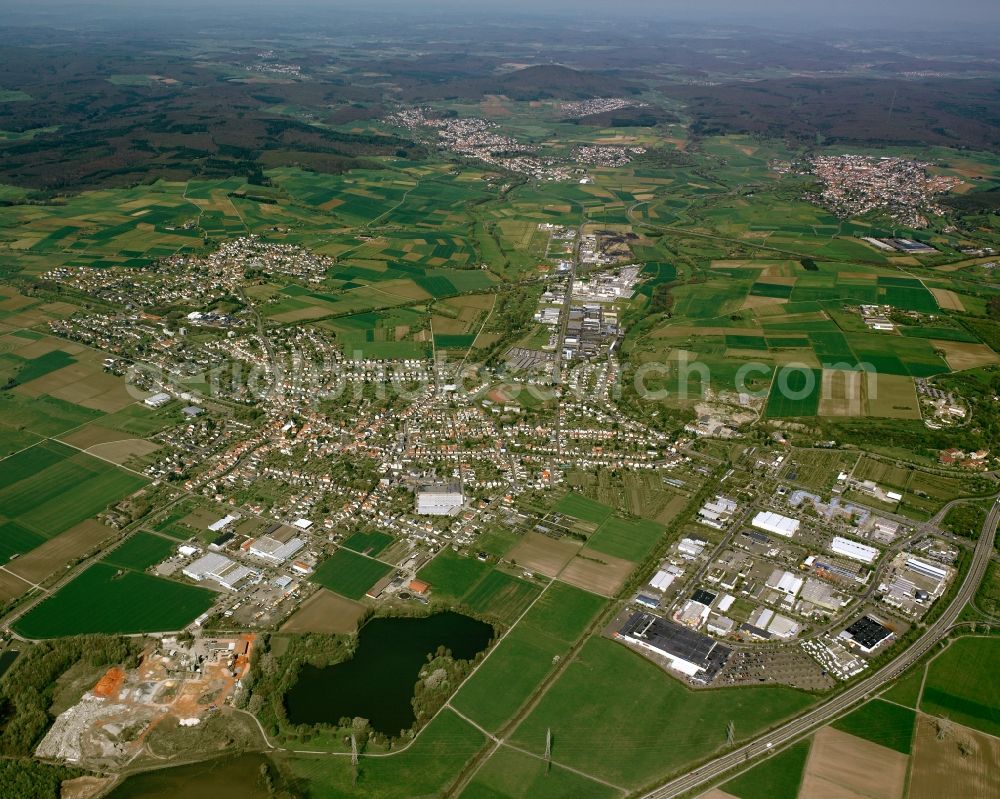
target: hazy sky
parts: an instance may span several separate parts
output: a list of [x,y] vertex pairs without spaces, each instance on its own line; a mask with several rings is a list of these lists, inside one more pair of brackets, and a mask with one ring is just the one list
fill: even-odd
[[230,13],[239,15],[244,22],[255,17],[288,19],[321,17],[332,20],[348,11],[376,15],[391,10],[404,16],[415,15],[463,17],[473,15],[549,15],[583,23],[598,17],[630,15],[645,18],[713,23],[787,27],[863,29],[873,26],[929,30],[966,25],[980,37],[994,27],[1000,40],[1000,0],[801,0],[603,0],[374,0],[0,0],[6,21],[14,23],[47,21],[59,25],[113,20],[124,15],[134,20],[152,17],[167,17],[178,23],[186,19],[193,24]]

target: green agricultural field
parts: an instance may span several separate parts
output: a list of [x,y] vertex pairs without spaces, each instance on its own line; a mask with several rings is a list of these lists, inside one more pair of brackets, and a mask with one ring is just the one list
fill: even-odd
[[565,496],[552,508],[556,512],[570,516],[581,520],[600,524],[606,521],[612,514],[612,509],[602,504],[577,493],[570,493]]
[[21,526],[45,538],[53,537],[101,511],[109,504],[136,491],[148,482],[144,478],[54,441],[45,441],[2,460],[3,468],[0,472],[0,519],[14,520]]
[[504,624],[512,625],[538,595],[541,590],[538,586],[497,570],[488,574],[463,596],[462,602],[477,613],[489,617],[494,617]]
[[555,664],[555,659],[564,657],[569,648],[568,644],[536,630],[522,621],[495,647],[473,675],[461,688],[452,700],[454,707],[485,728],[495,732],[511,718],[536,689]]
[[45,537],[20,525],[15,521],[0,521],[0,563],[5,563],[15,554],[19,555],[30,551],[46,541]]
[[905,754],[910,754],[917,713],[911,709],[886,701],[876,699],[866,703],[854,711],[834,722],[831,726],[837,729]]
[[[621,645],[607,639],[591,638],[514,734],[513,743],[540,754],[544,751],[546,730],[551,728],[554,739],[552,759],[633,790],[680,770],[693,761],[711,755],[725,745],[728,721],[735,720],[737,740],[742,740],[805,709],[814,700],[804,692],[777,686],[691,691],[650,662]],[[697,723],[678,723],[678,719],[697,719]],[[580,700],[587,697],[601,697],[599,702]]]
[[[770,418],[815,416],[818,410],[822,389],[822,371],[817,369],[797,369],[785,371],[786,378],[777,377],[772,383],[766,406],[766,415]],[[783,385],[788,389],[783,391]]]
[[490,565],[473,558],[461,556],[449,548],[443,550],[418,572],[418,577],[430,584],[433,594],[438,597],[459,600],[463,597],[487,574],[493,569]]
[[0,425],[0,459],[5,458],[14,453],[27,448],[39,441],[39,437],[27,431],[21,430],[16,430]]
[[578,773],[569,771],[558,766],[547,768],[544,761],[503,746],[496,751],[477,773],[475,777],[460,795],[461,799],[564,799],[569,796],[575,799],[616,799],[621,795],[616,789],[589,779]]
[[0,429],[22,430],[40,437],[56,436],[102,416],[101,412],[90,409],[46,395],[28,398],[9,392],[0,392]]
[[570,646],[578,640],[606,603],[604,598],[565,584],[553,582],[531,607],[518,624],[489,654],[478,670],[463,686],[453,700],[455,707],[491,731],[499,729],[531,695],[555,664],[554,658],[565,656]]
[[13,379],[18,385],[22,385],[50,373],[77,362],[75,358],[61,350],[54,350],[44,355],[31,359],[26,359],[12,353],[0,353],[0,361],[5,361],[13,367],[14,371]]
[[810,740],[801,741],[774,755],[721,786],[725,792],[741,799],[797,799],[810,747]]
[[594,535],[589,538],[587,547],[605,554],[634,561],[640,561],[660,539],[665,529],[657,523],[645,520],[630,521],[613,515],[604,522]]
[[359,532],[352,535],[344,542],[343,546],[348,549],[374,557],[380,553],[394,540],[392,536],[378,531],[369,531],[367,532]]
[[1000,638],[962,638],[954,642],[940,655],[929,664],[919,709],[928,714],[947,717],[956,722],[995,736],[1000,735],[1000,682],[996,678],[996,665],[1000,660]]
[[389,757],[367,757],[361,759],[356,781],[349,758],[280,754],[281,763],[294,778],[306,780],[314,787],[317,796],[341,797],[345,799],[410,799],[417,796],[439,796],[460,772],[464,764],[477,753],[487,740],[481,733],[450,710],[444,709],[421,732],[414,744],[404,751]]
[[121,634],[181,630],[212,605],[216,595],[209,590],[128,570],[122,572],[110,564],[98,563],[91,566],[52,596],[47,598],[15,623],[14,627],[18,634],[31,639],[40,639],[96,633]]
[[881,695],[883,699],[915,709],[918,705],[924,677],[924,667],[920,666],[892,684],[890,688]]
[[105,556],[101,561],[117,567],[131,569],[137,571],[142,571],[168,557],[176,546],[176,542],[155,534],[143,532],[138,532]]
[[337,550],[334,554],[319,565],[312,577],[312,581],[346,597],[352,599],[360,599],[377,582],[392,571],[391,566],[342,548]]
[[572,643],[578,640],[598,614],[607,604],[607,600],[600,596],[561,582],[553,582],[535,604],[520,623],[566,643]]

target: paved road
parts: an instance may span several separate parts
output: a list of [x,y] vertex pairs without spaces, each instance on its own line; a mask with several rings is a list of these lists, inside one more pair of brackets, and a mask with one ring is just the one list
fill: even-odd
[[720,777],[725,773],[800,737],[814,728],[825,724],[891,681],[921,658],[944,638],[966,604],[974,595],[981,581],[992,554],[997,525],[1000,520],[1000,499],[991,507],[973,556],[972,563],[960,588],[946,609],[916,642],[878,672],[852,686],[838,696],[765,735],[712,761],[696,770],[675,779],[644,795],[642,799],[667,799],[692,791],[702,784]]

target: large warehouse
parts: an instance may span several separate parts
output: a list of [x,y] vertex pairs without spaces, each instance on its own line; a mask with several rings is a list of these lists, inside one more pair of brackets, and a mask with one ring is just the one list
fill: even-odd
[[209,553],[194,561],[182,570],[183,574],[193,580],[200,582],[206,579],[212,580],[228,590],[236,590],[243,581],[252,576],[256,576],[257,572],[252,569],[245,567],[220,554],[214,553]]
[[711,638],[657,616],[643,612],[635,612],[625,623],[615,635],[654,654],[667,659],[670,667],[700,682],[710,682],[724,665],[731,653],[730,649]]
[[830,550],[835,553],[856,560],[869,564],[874,562],[878,556],[878,550],[873,547],[859,543],[849,539],[837,536],[832,539],[830,546]]
[[756,514],[752,521],[752,526],[765,531],[788,538],[793,537],[800,527],[800,521],[771,511],[763,511]]
[[423,515],[455,515],[464,503],[464,498],[461,485],[456,483],[439,483],[427,485],[417,491],[416,496],[416,513]]

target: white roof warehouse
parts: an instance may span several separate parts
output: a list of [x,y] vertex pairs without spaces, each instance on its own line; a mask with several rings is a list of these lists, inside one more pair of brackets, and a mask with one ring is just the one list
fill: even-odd
[[799,520],[787,517],[777,513],[769,511],[763,511],[756,514],[751,523],[756,528],[778,535],[789,538],[793,537],[798,530],[801,524]]
[[875,548],[867,545],[861,544],[846,538],[836,536],[831,541],[830,548],[834,553],[869,564],[874,562],[877,558],[879,551]]

